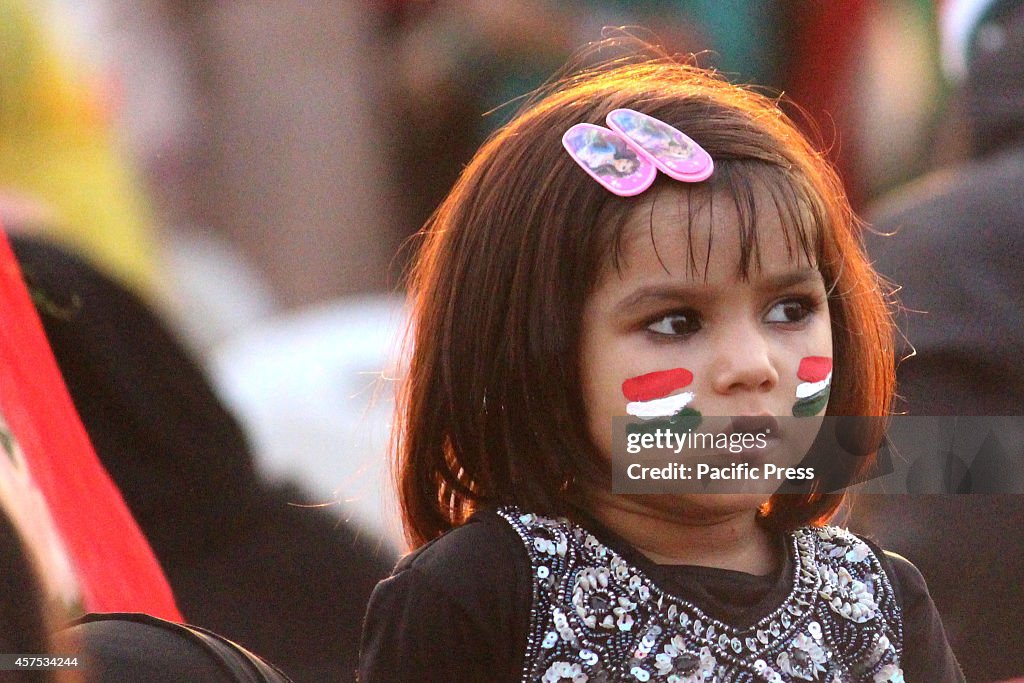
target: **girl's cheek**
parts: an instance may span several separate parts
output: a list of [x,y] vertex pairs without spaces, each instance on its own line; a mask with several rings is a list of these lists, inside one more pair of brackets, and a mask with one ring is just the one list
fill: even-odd
[[796,388],[795,401],[793,405],[792,412],[795,417],[808,417],[818,415],[826,406],[829,400],[832,375],[832,358],[823,356],[810,356],[802,359],[797,370],[797,377],[800,381]]
[[674,368],[667,370],[658,371],[630,378],[623,382],[622,391],[627,401],[626,413],[631,416],[640,418],[645,421],[643,427],[649,429],[684,426],[684,421],[688,426],[695,418],[699,420],[701,414],[690,406],[695,397],[694,391],[684,391],[693,383],[693,373],[684,368]]

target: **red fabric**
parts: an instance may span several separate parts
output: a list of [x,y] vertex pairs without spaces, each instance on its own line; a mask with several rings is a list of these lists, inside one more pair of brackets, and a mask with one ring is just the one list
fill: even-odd
[[168,583],[149,546],[114,485],[98,459],[70,399],[5,235],[0,229],[0,408],[20,445],[34,480],[45,497],[76,573],[86,610],[98,612],[143,612],[172,621],[182,621]]

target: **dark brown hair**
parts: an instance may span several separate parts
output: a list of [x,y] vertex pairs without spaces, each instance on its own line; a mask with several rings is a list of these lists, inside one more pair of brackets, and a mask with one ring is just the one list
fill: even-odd
[[[717,164],[711,179],[687,191],[732,196],[741,219],[742,269],[757,255],[755,187],[766,188],[780,213],[790,242],[815,259],[828,287],[835,360],[829,415],[888,415],[895,381],[890,316],[876,277],[860,248],[855,221],[837,176],[772,100],[689,64],[660,56],[617,60],[564,76],[538,92],[516,117],[483,145],[421,234],[423,243],[409,283],[413,310],[410,364],[401,395],[393,447],[406,539],[414,548],[459,524],[481,505],[515,503],[539,514],[572,514],[577,510],[570,482],[607,482],[611,479],[588,434],[580,371],[581,312],[602,268],[616,259],[625,214],[642,199],[615,197],[592,180],[564,151],[560,137],[573,123],[600,123],[615,108],[634,108],[681,129],[708,151]],[[843,501],[840,494],[774,496],[762,511],[764,522],[779,529],[826,521]],[[672,181],[660,177],[654,191]]]

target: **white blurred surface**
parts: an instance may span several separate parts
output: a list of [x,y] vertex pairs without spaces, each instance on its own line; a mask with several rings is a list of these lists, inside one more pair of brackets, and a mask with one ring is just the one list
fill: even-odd
[[191,348],[205,357],[220,344],[260,325],[262,321],[272,319],[280,307],[268,285],[250,261],[238,249],[225,239],[207,231],[180,226],[163,234],[161,255],[170,294],[164,302],[164,313],[169,315],[177,331]]
[[394,377],[405,316],[401,297],[374,295],[347,299],[282,315],[252,327],[215,347],[207,357],[210,373],[224,400],[241,420],[252,441],[254,453],[263,472],[272,479],[291,479],[300,483],[315,500],[387,540],[397,549],[403,546],[386,454],[394,403]]

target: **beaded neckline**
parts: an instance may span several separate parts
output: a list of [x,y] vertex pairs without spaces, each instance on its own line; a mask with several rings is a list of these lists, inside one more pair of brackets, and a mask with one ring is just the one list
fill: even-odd
[[[790,591],[777,607],[748,627],[737,628],[711,616],[692,602],[664,590],[645,573],[582,527],[563,519],[549,519],[506,506],[497,511],[516,531],[529,551],[533,576],[533,605],[531,609],[531,633],[523,668],[523,680],[565,681],[664,680],[673,683],[704,681],[761,680],[770,681],[813,680],[828,670],[836,676],[827,680],[888,680],[897,673],[902,639],[901,619],[888,580],[871,550],[852,534],[835,528],[799,529],[787,535],[786,543],[794,568]],[[845,671],[872,672],[869,678],[840,677]]]
[[[741,634],[749,632],[754,634],[759,627],[770,628],[771,620],[787,610],[787,606],[801,593],[808,599],[814,591],[812,573],[806,572],[807,558],[813,556],[813,541],[800,533],[784,532],[778,540],[781,552],[784,556],[781,560],[782,566],[768,575],[756,575],[702,565],[659,565],[599,523],[581,525],[612,552],[636,568],[636,572],[651,584],[651,591],[667,600],[688,604],[704,623],[721,623],[723,628]],[[710,609],[702,607],[699,599],[689,598],[666,587],[669,581],[659,581],[658,569],[683,569],[697,577],[701,575],[730,575],[750,580],[760,580],[765,600],[774,606],[768,614],[750,625],[734,626],[713,615],[715,605],[709,605]]]

